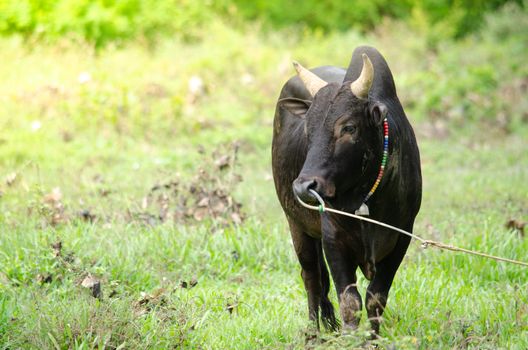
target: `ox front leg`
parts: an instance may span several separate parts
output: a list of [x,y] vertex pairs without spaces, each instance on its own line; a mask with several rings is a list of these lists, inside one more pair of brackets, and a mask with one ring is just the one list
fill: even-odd
[[387,301],[388,295],[395,275],[405,254],[410,241],[409,237],[401,235],[394,250],[376,265],[376,273],[374,277],[367,288],[366,301],[366,306],[368,317],[370,321],[374,337],[379,334],[379,330],[382,317]]
[[339,307],[344,329],[357,329],[360,319],[362,304],[361,296],[358,292],[357,287],[356,273],[357,265],[352,260],[348,251],[346,251],[345,247],[334,239],[335,235],[327,235],[323,234],[323,248],[330,268],[331,274],[335,284],[339,302]]

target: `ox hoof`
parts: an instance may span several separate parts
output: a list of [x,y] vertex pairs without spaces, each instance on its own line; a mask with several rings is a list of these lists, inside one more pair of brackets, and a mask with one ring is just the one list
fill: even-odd
[[350,330],[356,330],[359,325],[361,313],[361,301],[358,297],[351,293],[347,293],[346,291],[341,294],[340,299],[340,311],[343,323],[343,330],[347,329]]

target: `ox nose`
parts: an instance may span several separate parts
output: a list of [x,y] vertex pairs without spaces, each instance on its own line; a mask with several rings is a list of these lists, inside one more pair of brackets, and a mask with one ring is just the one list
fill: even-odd
[[318,184],[317,179],[313,178],[303,179],[305,178],[297,178],[293,183],[293,193],[297,196],[303,201],[307,203],[313,204],[317,203],[317,199],[311,194],[309,190],[312,189],[317,191]]

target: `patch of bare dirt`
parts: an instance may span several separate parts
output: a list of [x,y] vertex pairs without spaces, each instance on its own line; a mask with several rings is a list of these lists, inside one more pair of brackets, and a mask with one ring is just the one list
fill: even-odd
[[239,147],[237,143],[221,147],[209,154],[201,150],[202,158],[195,174],[187,181],[178,176],[163,183],[155,184],[141,201],[141,211],[129,214],[131,219],[141,221],[149,225],[153,225],[170,221],[177,223],[195,223],[210,220],[216,226],[222,227],[233,224],[239,224],[243,222],[242,204],[234,198],[233,193],[237,185],[242,181],[242,177],[237,171],[237,156]]

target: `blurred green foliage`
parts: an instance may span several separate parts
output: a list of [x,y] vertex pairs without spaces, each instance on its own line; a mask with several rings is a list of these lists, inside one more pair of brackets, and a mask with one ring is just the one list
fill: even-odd
[[[525,63],[527,58],[526,49],[528,45],[528,17],[525,11],[513,4],[509,4],[500,11],[486,16],[482,29],[458,41],[448,40],[439,41],[435,50],[428,50],[426,37],[407,40],[400,48],[398,54],[410,56],[399,58],[408,62],[418,59],[415,63],[423,66],[415,70],[407,66],[405,70],[413,72],[400,81],[404,95],[404,105],[417,117],[425,117],[426,120],[460,126],[474,124],[469,122],[489,123],[490,128],[501,128],[508,132],[513,132],[528,121],[528,101],[524,97],[528,87],[528,68]],[[402,37],[411,37],[410,29],[401,29],[398,35]],[[420,39],[422,43],[412,42]]]
[[319,28],[326,31],[355,29],[366,30],[374,28],[384,17],[399,18],[409,20],[417,24],[419,29],[428,31],[428,27],[440,27],[447,37],[460,37],[477,28],[481,22],[483,16],[487,11],[495,9],[509,1],[506,0],[471,0],[467,1],[455,0],[402,0],[398,1],[384,0],[371,0],[353,1],[331,0],[321,1],[317,0],[295,1],[276,1],[259,0],[250,2],[242,0],[233,0],[245,18],[254,19],[259,19],[277,26],[282,26],[296,24],[303,24],[310,28]]
[[25,0],[17,1],[0,0],[0,34],[6,35],[19,34],[28,37],[51,40],[64,37],[91,42],[98,47],[111,42],[118,42],[131,39],[144,39],[151,41],[163,34],[167,35],[174,34],[184,37],[190,35],[194,29],[205,23],[207,19],[216,12],[212,3],[206,3],[184,0],[120,0],[116,1],[106,0]]
[[[151,43],[161,36],[174,36],[190,40],[215,17],[234,25],[243,25],[248,22],[257,21],[269,28],[276,28],[293,26],[326,32],[353,29],[365,31],[374,29],[384,18],[396,18],[409,21],[417,31],[428,34],[430,44],[434,45],[442,38],[459,38],[479,27],[484,14],[503,5],[508,0],[404,0],[400,1],[380,0],[362,0],[353,2],[338,0],[307,0],[303,1],[261,0],[252,1],[234,0],[202,1],[182,0],[23,0],[0,0],[0,35],[20,34],[27,37],[51,40],[64,37],[88,41],[99,47],[111,42],[120,42],[131,39],[142,39]],[[523,0],[512,0],[522,5]]]

